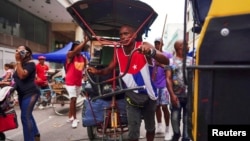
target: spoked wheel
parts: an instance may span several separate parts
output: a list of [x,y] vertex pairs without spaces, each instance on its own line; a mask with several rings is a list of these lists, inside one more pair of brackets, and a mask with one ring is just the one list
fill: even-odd
[[35,106],[35,110],[36,108],[43,109],[48,106],[48,107],[52,106],[49,104],[51,104],[51,100],[52,98],[51,94],[47,93],[43,93],[38,99],[36,105]]
[[[57,95],[55,98],[54,103],[53,101],[53,106],[54,112],[58,115],[62,115],[60,116],[67,115],[68,115],[70,104],[70,99],[68,95],[66,94],[60,94],[62,95]],[[84,99],[84,96],[80,95],[79,95],[77,99],[76,106],[77,109],[83,108],[82,107]]]
[[69,96],[66,94],[61,94],[59,95],[60,94],[56,95],[56,96],[53,102],[53,106],[54,112],[58,115],[62,115],[60,116],[67,115],[68,115],[69,110],[70,102]]
[[0,141],[5,141],[6,137],[4,133],[2,132],[0,132]]
[[[87,134],[90,141],[100,140],[105,141],[123,141],[123,135],[121,133],[117,133],[116,137],[113,136],[116,134],[110,135],[112,136],[108,135],[110,133],[105,134],[104,132],[101,136],[100,133],[101,130],[97,129],[99,127],[93,126],[88,126],[87,129]],[[107,129],[106,131],[111,133],[110,129],[111,130],[113,130],[108,128]],[[104,130],[103,128],[102,130]]]

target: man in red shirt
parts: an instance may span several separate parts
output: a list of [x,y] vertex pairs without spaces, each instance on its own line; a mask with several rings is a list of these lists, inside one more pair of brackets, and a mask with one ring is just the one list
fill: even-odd
[[36,66],[36,79],[35,81],[38,86],[42,88],[46,88],[48,86],[47,73],[47,72],[49,69],[48,65],[45,64],[45,59],[47,59],[43,56],[39,56],[38,58],[39,62]]
[[[50,95],[51,93],[48,83],[47,74],[47,72],[49,69],[48,65],[45,64],[45,59],[47,59],[43,56],[39,56],[38,58],[39,62],[36,66],[36,79],[35,81],[36,85],[40,87],[40,90],[44,90],[45,91],[41,91],[41,96],[39,101],[42,103],[40,103],[38,108],[40,109],[44,109],[45,107],[43,106],[51,106],[51,104],[49,103],[43,103],[44,99],[43,97],[46,96],[46,97]],[[49,100],[48,102],[50,102]]]
[[84,36],[84,41],[80,43],[81,42],[74,42],[72,45],[71,49],[67,52],[66,67],[66,75],[65,80],[66,88],[70,98],[70,108],[67,122],[72,122],[72,128],[76,128],[78,125],[79,120],[77,119],[76,114],[76,103],[78,95],[80,95],[82,88],[82,80],[83,72],[87,64],[87,59],[82,56],[81,52],[84,48],[89,40],[86,34]]

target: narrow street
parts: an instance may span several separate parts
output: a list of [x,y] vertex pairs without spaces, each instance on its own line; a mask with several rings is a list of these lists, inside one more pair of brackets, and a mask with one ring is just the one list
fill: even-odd
[[[88,137],[87,132],[87,128],[82,126],[81,115],[81,109],[77,112],[77,116],[80,121],[77,128],[73,129],[71,126],[71,124],[66,122],[67,116],[59,116],[54,113],[53,108],[46,108],[42,110],[36,108],[33,113],[37,122],[41,135],[41,141],[80,141],[89,140]],[[18,119],[19,127],[16,129],[5,132],[6,137],[6,141],[23,141],[22,125],[20,119],[20,113],[19,106],[16,106],[15,109],[18,116]],[[140,141],[146,141],[145,136],[144,124],[142,122],[141,131],[141,137]],[[155,141],[163,141],[164,139],[164,134],[159,134],[155,136]],[[123,136],[123,140],[126,140],[126,134],[128,133],[124,133]],[[96,140],[100,140],[102,139],[98,139]]]

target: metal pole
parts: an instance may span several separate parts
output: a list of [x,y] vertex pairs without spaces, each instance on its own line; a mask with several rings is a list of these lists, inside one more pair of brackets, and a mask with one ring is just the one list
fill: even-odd
[[165,31],[165,27],[167,19],[167,15],[166,13],[164,24],[162,34],[162,36],[161,36],[163,40],[164,33]]

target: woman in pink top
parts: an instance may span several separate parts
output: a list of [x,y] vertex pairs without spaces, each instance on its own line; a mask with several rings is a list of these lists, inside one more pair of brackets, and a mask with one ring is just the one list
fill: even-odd
[[12,85],[12,77],[14,70],[13,66],[14,67],[12,64],[10,64],[6,63],[4,66],[5,71],[3,75],[1,77],[0,84],[0,88],[5,86],[9,86]]

